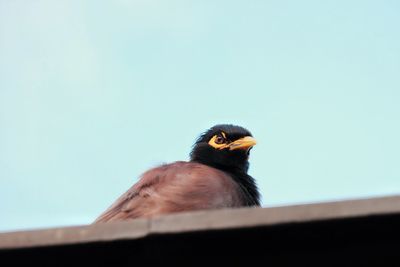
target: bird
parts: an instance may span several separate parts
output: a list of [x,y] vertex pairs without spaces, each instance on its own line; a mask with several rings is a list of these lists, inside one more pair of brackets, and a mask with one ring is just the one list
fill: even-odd
[[240,126],[229,124],[218,124],[203,132],[197,139],[192,148],[189,161],[179,161],[155,167],[143,173],[137,182],[97,218],[93,223],[102,223],[128,220],[138,218],[149,218],[179,212],[229,208],[250,207],[260,207],[260,200],[261,196],[255,179],[248,174],[250,150],[256,145],[256,140],[248,130]]

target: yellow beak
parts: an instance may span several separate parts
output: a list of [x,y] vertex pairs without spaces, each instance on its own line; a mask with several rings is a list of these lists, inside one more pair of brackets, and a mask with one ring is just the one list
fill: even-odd
[[246,136],[233,142],[229,144],[229,148],[230,150],[243,149],[245,150],[250,148],[257,144],[256,140],[252,137],[250,136]]

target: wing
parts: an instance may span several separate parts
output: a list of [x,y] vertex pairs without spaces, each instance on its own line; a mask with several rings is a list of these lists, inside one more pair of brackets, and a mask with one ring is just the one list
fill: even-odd
[[201,164],[189,162],[176,162],[171,164],[161,166],[150,170],[142,175],[141,179],[124,194],[93,223],[95,223],[125,220],[141,217],[150,217],[175,212],[206,209],[212,209],[228,207],[238,207],[243,205],[243,197],[237,184],[225,173],[216,169]]

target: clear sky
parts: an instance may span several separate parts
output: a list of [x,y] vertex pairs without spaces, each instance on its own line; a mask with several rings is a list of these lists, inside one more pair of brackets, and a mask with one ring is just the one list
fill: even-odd
[[201,132],[218,123],[239,124],[249,129],[260,143],[252,150],[250,173],[257,180],[262,193],[264,207],[376,196],[400,193],[400,1],[358,1],[189,1],[185,0],[95,1],[15,1],[0,0],[0,231],[72,225],[89,223],[135,182],[142,172],[161,163],[187,159],[193,142]]

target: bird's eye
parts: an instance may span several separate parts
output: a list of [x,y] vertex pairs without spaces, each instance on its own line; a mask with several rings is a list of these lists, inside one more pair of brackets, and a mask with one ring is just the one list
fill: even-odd
[[220,136],[217,136],[215,140],[216,145],[217,144],[221,144],[225,143],[225,141],[224,137]]

